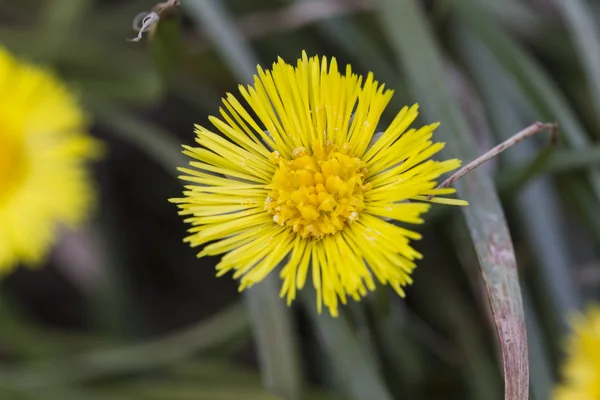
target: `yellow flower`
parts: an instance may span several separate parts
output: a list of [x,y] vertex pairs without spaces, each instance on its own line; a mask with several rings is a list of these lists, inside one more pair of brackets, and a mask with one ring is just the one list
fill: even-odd
[[93,197],[90,178],[83,164],[89,157],[98,153],[99,145],[85,133],[84,117],[74,98],[60,82],[47,71],[20,61],[0,47],[0,275],[8,273],[19,263],[34,266],[41,261],[56,238],[56,230],[59,225],[72,225],[80,221],[85,215]]
[[565,381],[556,388],[553,398],[557,400],[595,400],[600,399],[600,306],[594,305],[587,311],[586,315],[576,315],[573,321],[574,333],[568,338],[568,358],[562,369],[562,376]]
[[[400,296],[404,296],[403,286],[412,283],[410,274],[421,255],[411,247],[410,241],[422,237],[417,233],[389,222],[393,220],[409,224],[422,224],[421,215],[428,210],[427,196],[454,193],[454,189],[435,189],[435,179],[460,165],[460,160],[434,161],[428,159],[443,148],[443,144],[430,141],[437,124],[406,130],[418,115],[417,106],[403,108],[390,125],[377,140],[373,140],[382,112],[393,95],[369,75],[364,81],[347,67],[344,75],[340,73],[335,59],[308,58],[304,52],[296,68],[279,59],[270,71],[259,68],[252,87],[240,86],[240,92],[257,118],[253,117],[232,94],[228,94],[220,111],[222,118],[209,118],[222,136],[200,126],[196,126],[198,148],[184,146],[184,153],[195,160],[189,163],[194,169],[180,168],[186,175],[180,178],[191,183],[184,192],[184,198],[170,200],[179,204],[180,212],[192,226],[186,239],[193,247],[206,245],[198,256],[226,254],[217,266],[218,277],[234,269],[234,278],[241,278],[240,290],[250,287],[261,280],[281,263],[281,297],[287,296],[288,305],[295,299],[296,291],[303,288],[310,268],[319,313],[324,302],[334,317],[338,314],[338,300],[345,304],[348,296],[357,301],[375,287],[375,281],[390,285]],[[432,201],[449,204],[467,204],[463,200],[436,198]]]

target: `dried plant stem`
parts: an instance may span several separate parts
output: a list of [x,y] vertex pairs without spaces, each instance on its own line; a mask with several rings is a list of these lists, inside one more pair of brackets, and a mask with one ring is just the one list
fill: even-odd
[[[436,187],[439,189],[450,186],[460,178],[468,173],[480,165],[495,157],[502,152],[525,139],[547,130],[550,132],[551,139],[551,143],[555,143],[558,137],[558,125],[555,123],[547,123],[535,122],[506,140],[475,159],[460,169]],[[430,199],[435,196],[431,195],[427,198]]]
[[162,2],[155,5],[152,10],[153,11],[159,14],[172,11],[172,10],[180,5],[180,0],[169,0]]
[[151,35],[155,32],[156,26],[160,19],[169,15],[174,9],[180,5],[180,0],[168,0],[163,2],[162,2],[155,5],[150,12],[142,12],[135,16],[133,23],[133,29],[138,31],[138,35],[134,38],[127,40],[131,42],[139,42],[142,38],[143,33],[150,31]]

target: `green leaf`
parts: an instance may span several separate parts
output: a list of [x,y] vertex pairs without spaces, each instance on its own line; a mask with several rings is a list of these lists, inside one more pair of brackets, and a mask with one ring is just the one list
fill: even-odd
[[198,383],[182,382],[150,382],[141,384],[133,384],[121,387],[117,390],[113,389],[111,392],[125,395],[128,398],[137,398],[147,400],[238,400],[284,400],[281,397],[266,393],[259,387],[253,385],[230,383],[231,384],[219,383],[218,384],[207,382]]
[[45,61],[45,62],[52,61],[57,54],[66,43],[71,35],[83,24],[83,19],[93,6],[92,0],[55,0],[53,1],[46,1],[43,8],[41,21],[36,27],[37,38],[34,42],[36,56]]
[[[299,353],[291,311],[279,297],[280,282],[276,274],[272,273],[260,285],[244,292],[245,300],[249,312],[258,349],[264,384],[266,388],[293,400],[301,398],[302,382]],[[240,83],[250,83],[256,70],[257,58],[227,11],[220,2],[213,0],[189,0],[181,3],[182,7],[196,22],[197,27],[214,43],[218,52]]]
[[418,395],[418,386],[427,380],[424,352],[414,334],[410,331],[411,325],[408,316],[408,307],[402,302],[395,301],[390,297],[396,295],[386,288],[380,288],[375,294],[375,301],[366,301],[374,315],[372,319],[373,328],[377,334],[377,338],[380,343],[380,357],[387,367],[385,373],[392,391],[397,388],[398,392],[412,398]]
[[547,146],[540,150],[531,161],[527,163],[521,163],[518,170],[514,169],[506,171],[507,170],[501,170],[496,176],[496,183],[499,189],[503,194],[516,192],[523,187],[535,177],[548,170],[548,165],[551,159],[554,149],[552,146]]
[[[566,333],[567,328],[563,316],[573,308],[577,308],[581,301],[580,295],[573,281],[571,269],[574,261],[570,256],[566,244],[568,240],[567,234],[561,223],[566,217],[561,209],[558,194],[550,180],[540,180],[518,193],[514,200],[517,206],[515,212],[518,217],[519,225],[536,260],[531,267],[535,269],[538,285],[543,288],[542,293],[548,293],[548,299],[544,302],[552,317],[549,324],[554,332]],[[505,140],[516,130],[527,123],[528,108],[522,94],[514,86],[503,69],[491,53],[463,23],[456,17],[452,22],[452,33],[458,52],[484,101],[487,106],[487,114],[499,140]],[[526,317],[530,347],[531,373],[532,389],[540,399],[548,398],[549,384],[553,379],[547,353],[544,344],[549,339],[540,328],[537,318],[530,300],[526,298]],[[520,144],[514,150],[503,154],[507,164],[524,166],[521,159],[531,157],[539,151],[534,140]],[[547,149],[540,152],[529,166],[530,171],[516,171],[510,175],[502,171],[498,175],[499,185],[509,181],[517,176],[516,184],[523,181],[543,158],[551,157]]]
[[[259,349],[259,356],[265,387],[294,398],[299,395],[301,380],[300,363],[296,348],[296,340],[291,321],[291,310],[287,308],[278,295],[280,283],[276,275],[272,275],[255,287],[244,292],[244,296]],[[92,103],[96,114],[101,117],[102,124],[108,124],[111,129],[122,137],[131,142],[162,164],[169,173],[177,174],[176,166],[186,164],[185,157],[177,150],[176,141],[169,134],[150,124],[103,104]]]
[[[506,71],[510,73],[522,91],[527,94],[528,98],[538,114],[545,120],[558,122],[560,131],[568,145],[576,149],[583,149],[589,146],[590,140],[585,130],[563,94],[544,69],[509,36],[500,28],[495,20],[482,9],[477,0],[452,0],[453,9],[459,16],[461,21],[469,27],[497,57]],[[600,199],[600,168],[591,168],[587,175],[597,199]]]
[[542,400],[550,398],[554,384],[554,377],[552,371],[552,364],[548,353],[543,331],[532,303],[527,291],[523,289],[523,298],[525,309],[528,336],[530,345],[529,349],[531,368],[531,374],[532,392],[536,399]]
[[520,188],[520,186],[542,174],[555,174],[571,172],[575,172],[597,166],[600,166],[600,146],[596,145],[588,148],[579,150],[567,149],[557,149],[547,148],[540,150],[540,153],[533,160],[526,162],[518,162],[512,165],[501,168],[497,175],[496,182],[500,190]]
[[[415,293],[416,299],[420,304],[430,301],[433,309],[436,314],[436,321],[440,321],[448,331],[461,354],[461,364],[460,369],[471,399],[477,400],[481,399],[492,400],[501,398],[501,380],[493,358],[486,347],[481,331],[477,325],[473,308],[467,301],[467,296],[461,291],[456,278],[449,273],[450,262],[446,253],[437,252],[428,259],[429,264],[425,271],[421,273],[422,283],[427,285],[426,289],[421,288]],[[470,238],[464,232],[463,222],[457,220],[449,231],[456,232],[451,234],[455,247],[460,248],[470,245]],[[462,268],[468,270],[469,266],[463,264]]]
[[188,162],[187,158],[182,154],[180,145],[173,135],[169,132],[165,131],[154,125],[101,101],[91,98],[87,98],[85,103],[93,112],[98,122],[110,129],[115,134],[138,148],[152,158],[159,164],[169,173],[176,177],[179,175],[176,167],[185,166]]
[[149,41],[150,51],[153,57],[155,64],[165,80],[170,78],[181,64],[185,50],[183,44],[182,39],[181,24],[176,13],[172,13],[167,19],[161,19],[157,25]]
[[296,336],[295,328],[291,319],[292,311],[278,295],[282,283],[276,273],[272,273],[256,286],[246,290],[243,294],[250,317],[255,336],[256,343],[259,349],[258,356],[260,363],[264,386],[268,389],[289,399],[301,399],[300,393],[302,382],[302,376],[300,360],[297,347],[298,343]]
[[344,317],[333,318],[327,313],[318,315],[315,298],[316,294],[312,286],[308,285],[300,293],[300,298],[304,305],[318,338],[335,368],[334,373],[337,377],[340,385],[348,398],[356,400],[392,400],[393,398],[386,385],[379,373],[378,368],[372,356],[358,341]]
[[570,32],[576,48],[579,54],[579,58],[583,65],[587,80],[595,106],[596,112],[600,114],[600,33],[594,19],[593,11],[586,0],[556,1],[557,9],[561,12],[564,19]]
[[16,368],[0,371],[0,386],[13,387],[54,386],[64,383],[69,383],[81,380],[88,380],[130,374],[154,369],[177,363],[216,346],[244,333],[248,326],[245,311],[241,304],[234,304],[216,315],[180,332],[155,340],[123,347],[99,349],[60,360],[54,360],[37,363],[28,367]]
[[[460,197],[469,201],[471,205],[463,209],[480,264],[501,346],[504,371],[506,399],[526,399],[528,395],[529,376],[526,329],[514,251],[502,209],[491,177],[480,168],[466,176],[456,184]],[[463,113],[456,105],[455,96],[446,82],[442,55],[415,0],[384,0],[378,3],[377,11],[400,64],[404,67],[410,88],[415,96],[422,102],[425,116],[432,120],[440,120],[442,128],[440,134],[447,144],[447,154],[469,162],[479,154]]]

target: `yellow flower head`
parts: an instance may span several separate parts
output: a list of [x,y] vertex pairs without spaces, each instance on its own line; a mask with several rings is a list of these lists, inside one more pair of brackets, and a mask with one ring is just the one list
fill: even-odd
[[[296,67],[279,59],[270,71],[259,68],[252,87],[240,86],[240,91],[255,116],[251,114],[229,93],[220,110],[221,118],[211,117],[211,121],[222,136],[200,126],[196,126],[198,148],[184,146],[184,153],[194,159],[190,164],[194,169],[180,168],[186,175],[180,178],[191,183],[184,192],[184,198],[171,200],[179,204],[180,212],[192,226],[186,239],[193,247],[207,244],[198,256],[227,253],[217,266],[218,277],[234,269],[234,278],[241,278],[240,291],[259,282],[281,263],[282,295],[290,304],[304,284],[310,267],[319,313],[324,302],[334,317],[338,314],[338,302],[346,303],[348,295],[357,301],[375,287],[375,281],[389,285],[403,297],[403,287],[411,282],[410,274],[421,255],[411,247],[410,240],[420,238],[419,234],[394,224],[392,220],[410,224],[422,224],[421,215],[428,210],[427,196],[453,193],[455,189],[435,189],[437,177],[461,165],[457,159],[440,162],[428,159],[444,146],[430,141],[437,124],[406,130],[418,115],[417,106],[403,108],[379,138],[374,139],[380,116],[393,95],[369,75],[364,81],[347,67],[344,75],[340,73],[335,59],[308,58],[304,52]],[[452,204],[466,204],[459,200],[434,198],[433,201]]]
[[40,262],[55,239],[57,224],[71,225],[80,221],[85,214],[93,197],[89,176],[83,164],[91,156],[97,154],[99,145],[84,132],[84,118],[74,98],[58,80],[48,72],[37,67],[20,62],[5,50],[0,47],[0,275],[7,273],[20,263],[34,265]]
[[574,333],[568,338],[568,358],[562,369],[563,383],[556,388],[553,399],[558,400],[595,400],[600,399],[600,306],[594,304],[585,315],[577,315],[573,320]]

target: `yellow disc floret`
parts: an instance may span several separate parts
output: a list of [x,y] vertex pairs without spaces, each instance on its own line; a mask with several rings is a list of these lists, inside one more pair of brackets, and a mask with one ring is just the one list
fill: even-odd
[[350,155],[351,145],[345,144],[339,148],[328,140],[325,145],[316,144],[312,152],[303,147],[293,149],[293,160],[285,160],[276,152],[272,153],[271,160],[278,165],[270,187],[271,191],[265,202],[265,209],[272,214],[274,222],[282,226],[288,226],[303,238],[319,238],[342,230],[346,224],[350,224],[358,219],[361,211],[365,208],[364,193],[371,186],[365,183],[367,171],[362,160]]

